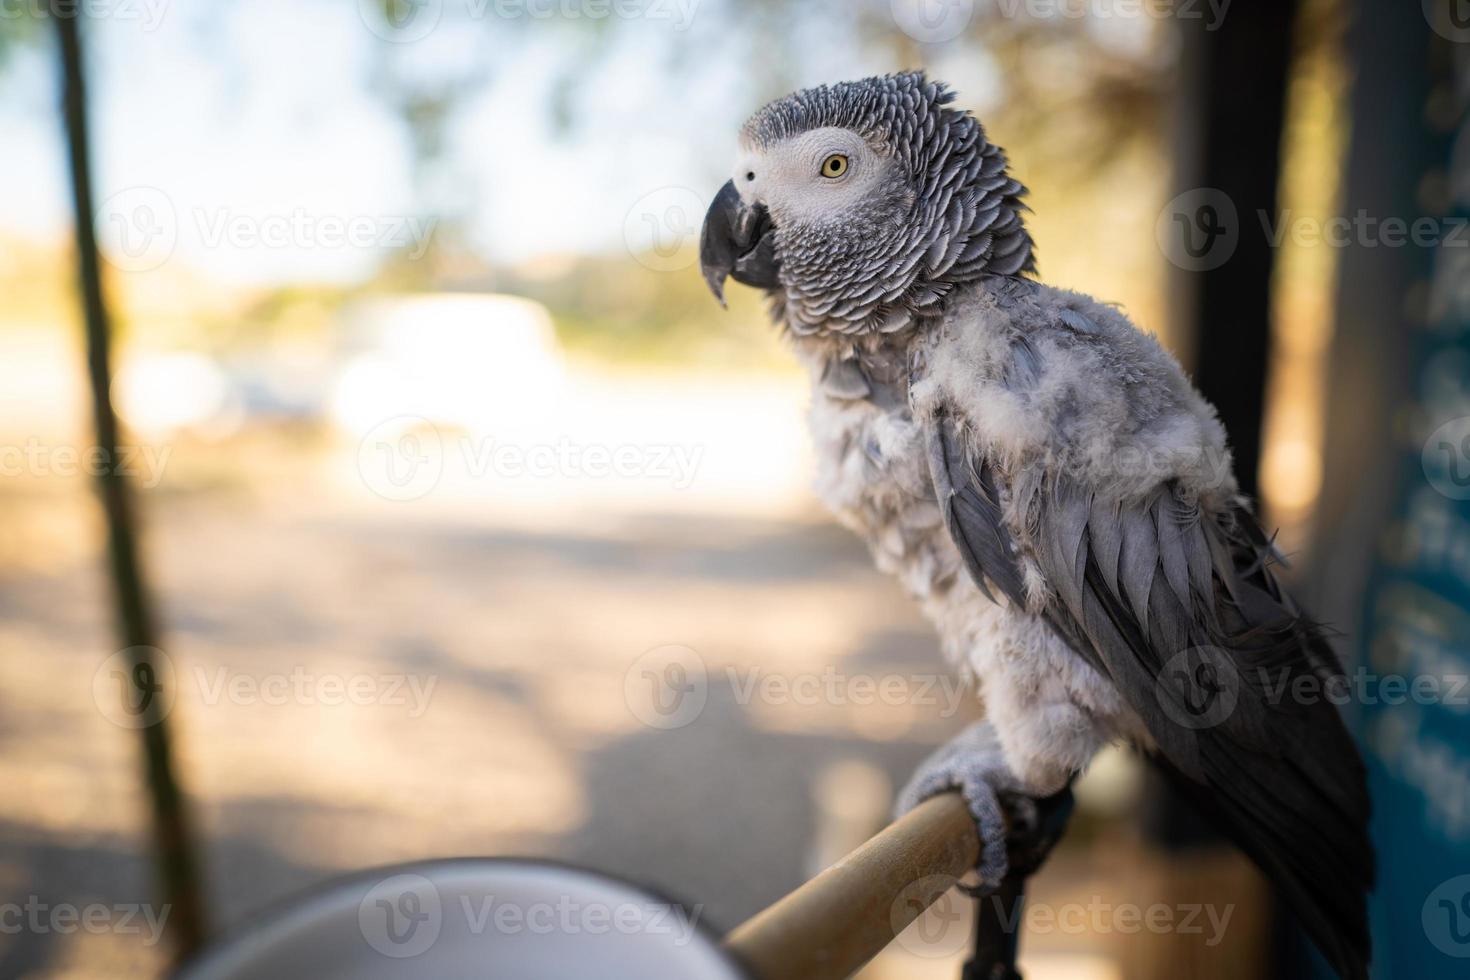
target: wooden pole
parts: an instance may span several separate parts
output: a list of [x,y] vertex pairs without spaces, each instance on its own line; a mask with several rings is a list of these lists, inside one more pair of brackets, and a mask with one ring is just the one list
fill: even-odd
[[959,794],[949,793],[930,798],[829,869],[730,932],[724,946],[760,980],[835,980],[848,976],[873,957],[978,862],[979,844],[972,818]]
[[[97,449],[113,465],[102,466],[97,488],[106,521],[118,633],[132,660],[130,675],[151,680],[164,675],[154,662],[156,629],[138,559],[129,488],[118,465],[118,425],[110,397],[110,324],[103,289],[94,224],[83,56],[78,21],[79,9],[52,17],[57,27],[62,59],[63,110],[69,153],[80,286]],[[167,726],[155,687],[141,692],[145,723],[141,727],[146,781],[152,805],[154,841],[164,900],[169,908],[167,926],[180,960],[202,947],[206,931],[203,904],[184,798],[174,774]]]

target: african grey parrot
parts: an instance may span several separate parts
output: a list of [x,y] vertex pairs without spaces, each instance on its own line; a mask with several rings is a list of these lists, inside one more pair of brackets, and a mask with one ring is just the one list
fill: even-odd
[[1129,740],[1147,754],[1268,873],[1343,978],[1367,976],[1366,894],[1374,877],[1364,767],[1351,738],[1328,698],[1294,696],[1296,679],[1331,683],[1342,671],[1319,626],[1301,613],[1273,576],[1274,548],[1236,488],[1222,424],[1170,355],[1111,305],[1036,282],[1032,242],[1022,222],[1024,186],[1008,174],[1006,157],[944,85],[907,73],[803,90],[763,107],[742,128],[738,162],[706,216],[701,243],[701,271],[722,303],[726,277],[767,290],[773,315],[810,373],[818,491],[837,516],[867,542],[879,567],[900,577],[938,628],[947,656],[976,680],[987,718],[928,760],[899,801],[906,806],[943,789],[961,789],[986,843],[980,871],[992,883],[1006,872],[1006,807],[1059,792],[1110,740]]

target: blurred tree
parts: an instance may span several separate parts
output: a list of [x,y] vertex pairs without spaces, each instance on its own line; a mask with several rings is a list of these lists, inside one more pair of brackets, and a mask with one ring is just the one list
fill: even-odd
[[[990,65],[991,91],[964,91],[967,102],[986,101],[986,124],[1003,133],[1009,149],[1023,152],[1031,170],[1046,170],[1053,184],[1093,179],[1138,146],[1157,144],[1168,106],[1178,50],[1159,17],[1082,18],[1062,4],[1050,13],[1012,2],[979,2],[961,35],[941,43],[922,43],[900,29],[892,0],[807,0],[705,0],[686,30],[648,30],[646,21],[616,16],[492,16],[494,6],[445,3],[440,11],[444,24],[466,43],[444,58],[425,58],[418,45],[398,43],[387,29],[374,51],[369,87],[400,121],[409,138],[421,211],[440,223],[431,254],[417,264],[392,263],[396,281],[421,287],[449,278],[484,277],[488,270],[475,259],[463,231],[473,201],[449,151],[460,109],[495,86],[525,84],[525,79],[507,77],[493,68],[507,38],[530,42],[537,32],[558,32],[554,78],[546,112],[556,131],[570,136],[589,123],[599,102],[597,66],[635,40],[641,57],[654,58],[671,85],[687,86],[712,69],[708,51],[741,52],[748,69],[743,73],[736,116],[812,80],[804,41],[826,35],[853,41],[850,62],[876,64],[875,71],[928,67],[940,76],[961,64]],[[377,0],[384,25],[403,24],[416,0]],[[725,163],[710,161],[710,177]]]
[[35,18],[23,16],[0,18],[0,67],[4,66],[9,56],[19,47],[36,39],[40,34],[38,27],[39,21]]
[[[166,677],[156,648],[157,628],[137,550],[137,540],[130,489],[120,466],[104,466],[99,469],[98,491],[105,517],[117,626],[127,666],[123,696],[138,720],[144,755],[146,784],[152,801],[154,840],[166,907],[170,909],[167,925],[181,960],[200,950],[206,931],[202,894],[184,797],[174,771],[169,734],[160,691]],[[60,44],[64,119],[69,155],[82,312],[84,318],[97,448],[106,460],[119,460],[118,422],[111,403],[110,325],[95,234],[84,61],[78,15],[52,17]]]

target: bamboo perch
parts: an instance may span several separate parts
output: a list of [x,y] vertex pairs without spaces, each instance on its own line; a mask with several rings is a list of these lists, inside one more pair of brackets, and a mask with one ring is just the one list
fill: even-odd
[[760,980],[836,980],[848,976],[877,954],[957,880],[976,865],[980,848],[972,819],[958,793],[946,793],[924,802],[830,868],[733,930],[723,945]]

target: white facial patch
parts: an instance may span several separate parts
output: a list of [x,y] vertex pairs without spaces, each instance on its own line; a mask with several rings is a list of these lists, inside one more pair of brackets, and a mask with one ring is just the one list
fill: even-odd
[[[765,204],[779,228],[782,222],[819,223],[866,199],[886,175],[891,160],[876,153],[860,136],[850,130],[837,127],[824,127],[799,134],[762,150],[749,147],[739,160],[732,178],[744,202]],[[824,176],[824,163],[836,154],[846,158],[846,170],[838,177]]]

